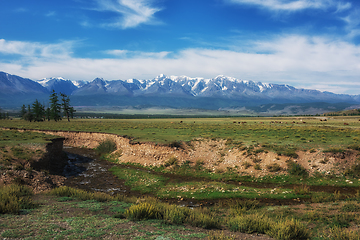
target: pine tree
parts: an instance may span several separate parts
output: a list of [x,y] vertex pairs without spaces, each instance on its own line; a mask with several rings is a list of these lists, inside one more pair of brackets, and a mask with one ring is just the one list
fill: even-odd
[[62,119],[60,115],[61,113],[61,105],[59,104],[58,97],[57,93],[53,90],[51,95],[50,96],[50,119],[57,121]]
[[26,107],[23,103],[23,106],[21,108],[20,115],[21,119],[26,119],[24,118],[26,113],[27,113],[26,108]]
[[34,117],[34,121],[44,121],[44,117],[45,113],[44,107],[36,98],[36,100],[33,104],[32,107],[34,108],[32,109]]
[[49,107],[47,107],[45,114],[46,114],[46,118],[49,122],[51,118],[51,112]]
[[33,120],[33,116],[32,111],[30,105],[28,105],[28,110],[26,114],[24,116],[24,120],[26,120],[31,122]]

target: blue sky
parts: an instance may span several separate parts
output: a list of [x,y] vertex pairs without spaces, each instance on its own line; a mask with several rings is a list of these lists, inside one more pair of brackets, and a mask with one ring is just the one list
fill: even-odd
[[0,71],[33,79],[60,77],[75,80],[85,80],[90,81],[97,77],[112,80],[135,78],[140,79],[151,79],[160,74],[210,78],[223,75],[245,80],[260,81],[266,83],[288,84],[300,88],[308,88],[339,93],[360,94],[360,0],[354,0],[61,0],[38,0],[34,1],[22,0],[0,0]]

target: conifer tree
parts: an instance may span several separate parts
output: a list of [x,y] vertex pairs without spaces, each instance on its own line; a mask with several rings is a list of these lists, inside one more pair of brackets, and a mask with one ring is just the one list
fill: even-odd
[[28,105],[28,110],[26,114],[24,116],[24,120],[26,120],[31,122],[33,120],[33,116],[32,111],[30,105]]
[[59,103],[58,96],[54,89],[51,94],[50,97],[50,119],[57,121],[62,119],[60,113],[61,115],[61,105]]
[[32,106],[33,108],[32,107],[34,121],[43,121],[44,119],[45,112],[44,107],[36,98],[36,101],[34,102]]
[[23,104],[21,108],[20,115],[21,119],[24,119],[26,112],[27,114],[26,108],[27,107]]

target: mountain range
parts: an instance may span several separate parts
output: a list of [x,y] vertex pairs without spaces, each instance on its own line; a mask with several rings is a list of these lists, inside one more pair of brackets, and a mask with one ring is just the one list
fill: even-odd
[[109,106],[136,107],[140,108],[149,107],[185,108],[208,109],[214,110],[223,109],[238,109],[243,107],[257,109],[262,106],[266,108],[274,108],[274,104],[285,108],[291,106],[308,106],[312,108],[321,105],[322,112],[337,110],[355,105],[360,104],[360,95],[337,94],[308,89],[299,89],[288,85],[276,84],[269,84],[258,82],[246,81],[224,76],[220,76],[210,79],[160,75],[153,79],[147,80],[130,79],[126,80],[106,80],[97,78],[90,82],[69,80],[62,78],[41,79],[36,81],[3,72],[0,72],[0,108],[17,108],[24,104],[30,104],[36,99],[47,103],[50,92],[54,90],[69,95],[73,106]]

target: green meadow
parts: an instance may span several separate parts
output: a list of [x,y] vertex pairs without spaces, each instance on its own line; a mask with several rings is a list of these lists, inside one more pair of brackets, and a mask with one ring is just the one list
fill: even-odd
[[[0,186],[0,236],[9,239],[105,239],[242,239],[250,236],[245,234],[264,234],[275,239],[339,239],[359,240],[360,213],[360,190],[347,193],[311,190],[311,187],[350,187],[358,189],[360,185],[357,168],[349,175],[325,175],[320,173],[310,176],[296,165],[289,164],[287,174],[279,174],[257,177],[239,174],[235,169],[228,169],[222,172],[211,172],[206,170],[200,162],[194,165],[180,164],[169,159],[168,166],[150,167],[128,164],[120,164],[109,170],[134,191],[141,193],[144,197],[140,198],[121,195],[115,196],[65,187],[57,188],[47,193],[34,194],[27,188],[16,183],[9,186]],[[161,119],[75,119],[70,122],[26,122],[22,120],[0,120],[0,127],[8,128],[112,133],[128,137],[134,142],[152,142],[169,145],[205,138],[226,140],[226,147],[230,149],[234,147],[241,148],[252,154],[263,151],[272,151],[292,158],[295,151],[308,151],[319,150],[342,154],[349,149],[360,151],[360,122],[358,117],[337,117],[329,118],[325,122],[321,117],[234,118],[183,118]],[[44,144],[53,137],[45,134],[29,132],[20,132],[13,130],[0,130],[0,157],[5,158],[0,160],[0,174],[8,174],[17,170],[12,165],[12,159],[30,159],[32,154],[39,154],[28,149],[29,144]],[[194,208],[181,207],[182,199],[198,201],[214,201],[212,205]],[[102,148],[100,143],[98,150],[106,160],[113,161],[110,153],[115,147],[111,145]],[[178,201],[181,205],[167,204],[166,200]]]

